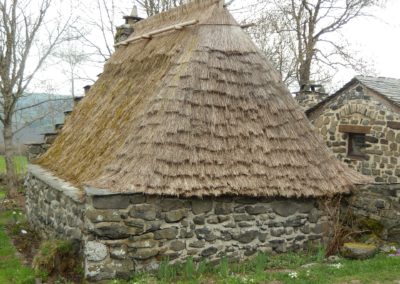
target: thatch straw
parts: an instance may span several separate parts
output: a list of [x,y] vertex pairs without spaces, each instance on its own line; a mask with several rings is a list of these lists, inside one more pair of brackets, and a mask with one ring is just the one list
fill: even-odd
[[78,185],[88,185],[117,192],[138,192],[163,195],[194,196],[244,195],[249,196],[315,197],[349,192],[355,183],[363,183],[366,179],[340,162],[331,154],[281,81],[278,74],[265,59],[248,36],[233,19],[227,10],[219,7],[216,1],[205,0],[195,2],[151,18],[137,24],[135,36],[176,23],[194,19],[199,20],[199,24],[176,31],[161,34],[150,40],[140,40],[118,49],[106,65],[102,75],[67,121],[62,132],[50,149],[38,162],[64,178]]

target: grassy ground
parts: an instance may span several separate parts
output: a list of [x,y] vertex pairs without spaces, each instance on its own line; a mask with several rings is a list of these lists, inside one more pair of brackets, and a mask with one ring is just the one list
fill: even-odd
[[[24,156],[15,156],[14,159],[14,163],[18,174],[22,174],[26,172],[27,158]],[[5,173],[6,168],[5,165],[5,161],[4,156],[0,156],[0,173]]]
[[112,281],[109,283],[129,283],[133,284],[152,283],[217,283],[236,284],[259,283],[307,283],[312,284],[319,283],[323,284],[328,283],[400,283],[400,257],[389,257],[383,254],[378,255],[372,259],[361,261],[340,259],[337,263],[328,263],[324,261],[321,254],[300,254],[289,253],[276,256],[271,256],[260,254],[252,260],[241,264],[228,264],[226,261],[216,266],[209,266],[202,263],[197,270],[191,261],[180,267],[176,267],[165,265],[154,275],[146,274],[140,275],[128,282]]
[[22,265],[20,259],[17,257],[16,250],[12,244],[10,237],[6,233],[5,227],[7,223],[14,218],[11,210],[6,212],[0,212],[0,283],[35,283],[35,274],[32,269],[29,268]]

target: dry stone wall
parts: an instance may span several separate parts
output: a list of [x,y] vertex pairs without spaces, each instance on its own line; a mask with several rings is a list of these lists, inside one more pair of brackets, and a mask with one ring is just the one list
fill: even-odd
[[84,200],[79,190],[41,169],[40,167],[29,165],[27,176],[25,180],[26,196],[26,208],[30,223],[39,232],[46,238],[59,238],[63,239],[76,240],[80,241],[83,237],[84,226],[83,219],[85,208]]
[[41,167],[29,165],[25,184],[27,191],[27,214],[32,225],[48,238],[70,239],[80,241],[84,257],[86,279],[97,280],[120,278],[129,278],[137,271],[157,269],[162,261],[168,259],[171,263],[184,262],[190,257],[195,261],[205,260],[213,262],[225,257],[231,259],[240,260],[260,252],[282,252],[301,249],[313,242],[320,242],[329,226],[327,218],[319,208],[315,199],[295,199],[223,197],[219,198],[189,199],[170,198],[137,194],[112,195],[107,191],[88,189],[84,192],[55,177]]
[[345,204],[346,209],[350,209],[351,214],[354,216],[358,224],[363,227],[362,229],[368,230],[382,239],[389,242],[395,242],[400,244],[400,184],[372,184],[363,187],[355,194],[345,200],[344,206]]
[[261,199],[228,198],[204,199],[183,199],[138,195],[115,195],[113,196],[93,196],[88,199],[85,221],[88,233],[85,240],[86,272],[89,279],[95,280],[118,277],[126,278],[134,272],[147,269],[156,269],[162,259],[168,259],[172,263],[183,262],[190,257],[195,261],[205,259],[209,261],[217,261],[224,257],[240,260],[261,251],[268,252],[281,252],[303,248],[311,242],[321,240],[324,231],[327,227],[326,219],[316,205],[315,200]]
[[[338,97],[327,103],[320,113],[316,114],[312,113],[310,117],[311,121],[322,136],[327,145],[331,149],[338,159],[343,161],[353,168],[365,175],[372,176],[376,182],[383,183],[396,183],[400,182],[400,115],[393,111],[380,101],[375,100],[370,91],[366,90],[362,95],[356,92],[358,86],[354,86]],[[370,133],[366,134],[366,147],[363,149],[364,155],[363,159],[351,157],[348,153],[349,134],[340,131],[340,126],[363,126],[370,127]]]

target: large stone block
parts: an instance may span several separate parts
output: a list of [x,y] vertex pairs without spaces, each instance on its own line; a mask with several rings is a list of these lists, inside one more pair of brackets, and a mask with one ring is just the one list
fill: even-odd
[[88,218],[91,222],[95,223],[104,222],[117,222],[121,221],[121,215],[120,215],[118,210],[104,210],[88,209],[86,212],[86,218]]
[[129,205],[130,199],[123,195],[112,195],[110,196],[93,196],[93,207],[97,209],[124,209],[128,207]]
[[197,199],[199,200],[193,200],[192,203],[192,210],[193,214],[197,215],[201,214],[206,213],[212,210],[213,206],[213,202],[210,200],[203,200]]
[[88,241],[85,245],[84,253],[87,260],[90,261],[95,261],[95,262],[104,260],[108,255],[108,248],[103,244],[99,242],[92,241]]
[[159,230],[154,232],[154,239],[159,240],[164,239],[168,239],[168,240],[177,238],[178,233],[178,229],[174,227],[170,228],[168,228]]
[[93,232],[96,236],[107,239],[124,239],[129,237],[130,235],[129,228],[126,226],[122,224],[114,223],[99,223],[101,224],[95,226]]
[[165,214],[165,218],[166,222],[170,223],[177,222],[178,222],[184,218],[185,218],[186,214],[186,209],[179,209],[177,210],[170,211],[166,213]]
[[139,218],[143,219],[147,221],[152,221],[156,219],[156,207],[152,204],[141,204],[137,205],[133,205],[129,213],[130,216],[134,218]]
[[272,202],[271,205],[272,208],[275,213],[283,217],[287,217],[292,215],[296,213],[298,209],[298,205],[294,202],[288,201],[275,201],[277,202]]

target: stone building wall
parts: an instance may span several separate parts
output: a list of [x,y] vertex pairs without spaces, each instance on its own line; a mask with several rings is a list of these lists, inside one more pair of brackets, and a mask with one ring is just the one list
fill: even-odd
[[296,94],[295,99],[304,110],[307,110],[316,105],[326,98],[328,95],[325,93],[309,91],[304,91]]
[[[311,121],[322,136],[328,147],[332,149],[337,158],[343,161],[353,168],[365,175],[372,176],[376,182],[389,183],[396,183],[400,182],[400,115],[388,105],[379,100],[367,89],[361,94],[356,91],[358,86],[354,86],[341,95],[327,103],[321,110],[317,110],[308,115]],[[366,146],[363,150],[365,156],[362,159],[349,156],[348,153],[349,134],[343,131],[343,126],[356,126],[367,127],[371,130],[366,135]]]
[[36,166],[28,165],[28,173],[25,181],[26,195],[26,205],[27,215],[32,226],[46,238],[57,238],[73,240],[81,240],[83,235],[84,226],[83,219],[85,209],[85,205],[80,191]]
[[391,185],[385,184],[371,184],[360,189],[357,193],[346,199],[345,205],[361,224],[364,228],[362,229],[369,229],[373,233],[377,234],[381,238],[386,241],[400,243],[400,184],[395,184]]
[[138,195],[112,195],[110,196],[96,196],[88,197],[85,221],[88,233],[85,240],[86,268],[86,275],[93,280],[118,277],[128,277],[132,272],[147,269],[156,269],[162,259],[167,259],[171,262],[183,262],[191,256],[195,262],[201,260],[216,261],[224,257],[232,259],[242,259],[261,251],[268,252],[284,252],[288,250],[297,250],[321,239],[328,221],[317,208],[315,200],[261,199],[226,198],[204,199],[183,199]]

